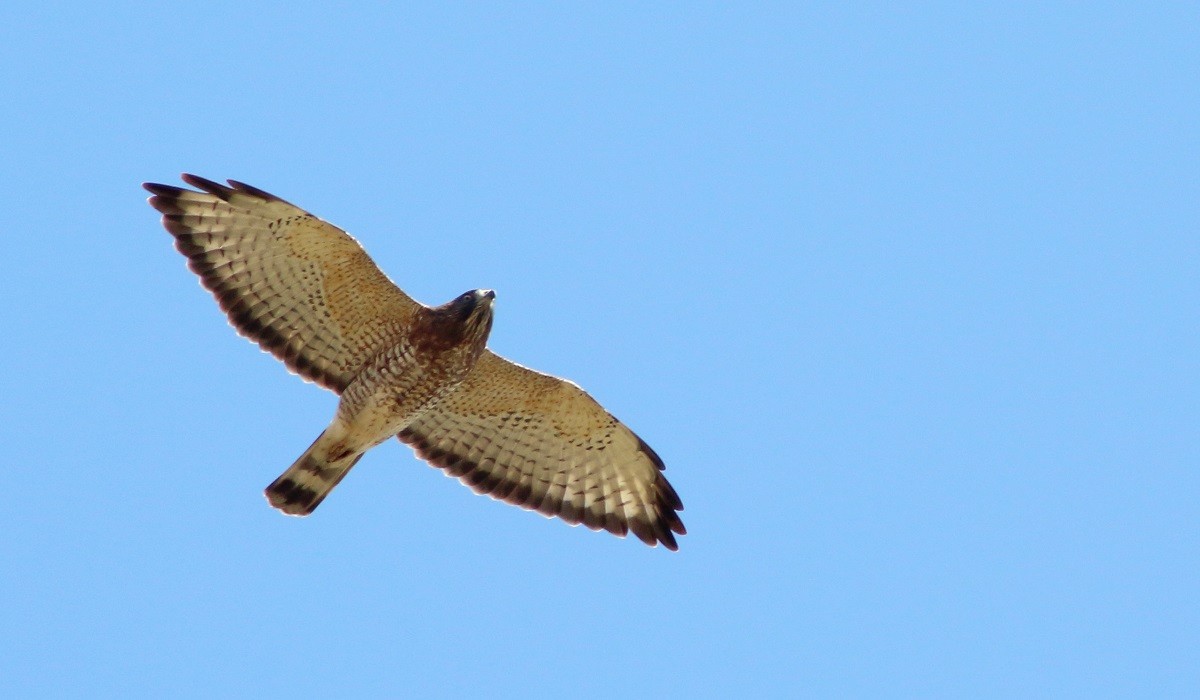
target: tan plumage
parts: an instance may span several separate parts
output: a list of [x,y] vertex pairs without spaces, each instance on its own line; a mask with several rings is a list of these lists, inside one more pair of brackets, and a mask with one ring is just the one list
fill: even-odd
[[480,492],[541,513],[623,536],[630,530],[645,543],[677,549],[675,535],[687,532],[677,514],[683,504],[661,473],[663,462],[645,443],[574,384],[514,364],[484,348],[491,325],[493,293],[475,290],[433,309],[417,303],[387,279],[355,240],[338,228],[270,194],[232,180],[227,186],[186,174],[182,179],[200,192],[147,182],[151,205],[163,213],[164,226],[238,331],[281,359],[294,371],[342,396],[334,420],[315,443],[265,491],[273,506],[292,514],[309,514],[370,448],[395,434],[420,456]]
[[623,537],[628,529],[648,544],[660,541],[674,549],[672,531],[682,535],[685,531],[675,511],[683,508],[679,497],[661,473],[664,466],[655,452],[576,385],[564,380],[539,373],[485,351],[465,381],[433,410],[415,420],[398,435],[422,457],[481,493],[594,529],[605,529]]

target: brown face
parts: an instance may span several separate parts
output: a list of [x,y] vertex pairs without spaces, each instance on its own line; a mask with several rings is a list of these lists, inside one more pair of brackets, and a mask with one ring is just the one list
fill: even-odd
[[456,312],[460,315],[464,339],[473,344],[478,343],[481,347],[485,345],[492,325],[493,315],[493,302],[496,294],[491,290],[476,290],[462,295],[451,304],[462,305]]
[[476,290],[464,294],[447,303],[429,310],[424,320],[414,331],[414,337],[419,339],[419,345],[432,351],[442,351],[457,346],[471,346],[478,351],[482,351],[490,332],[493,316],[492,307],[495,294],[490,290]]

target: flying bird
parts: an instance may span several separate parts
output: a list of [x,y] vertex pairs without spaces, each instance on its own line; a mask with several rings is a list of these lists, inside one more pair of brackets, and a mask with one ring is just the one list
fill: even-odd
[[685,535],[680,497],[663,475],[664,463],[648,445],[573,382],[534,371],[493,353],[486,345],[493,321],[494,291],[472,290],[434,308],[415,301],[385,276],[355,239],[339,228],[267,192],[229,179],[228,186],[186,173],[181,179],[196,190],[154,183],[143,184],[178,248],[238,332],[282,360],[294,373],[341,396],[333,421],[301,456],[264,491],[269,503],[286,514],[310,515],[367,451],[395,435],[421,458],[480,493],[575,524],[625,537],[628,531],[649,545],[677,549],[676,535]]

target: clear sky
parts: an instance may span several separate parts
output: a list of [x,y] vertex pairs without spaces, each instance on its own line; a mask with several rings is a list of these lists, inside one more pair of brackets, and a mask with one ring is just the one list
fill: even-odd
[[[921,4],[410,4],[84,3],[8,3],[0,11],[0,179],[4,216],[3,498],[0,508],[0,697],[551,696],[1178,696],[1200,695],[1200,331],[1200,11],[1195,3]],[[287,518],[270,509],[260,493],[327,425],[337,401],[236,335],[173,248],[139,183],[176,182],[180,171],[256,184],[350,230],[398,285],[429,304],[481,286],[499,293],[491,347],[507,357],[579,382],[658,450],[687,508],[678,554],[566,525],[473,494],[391,441],[371,452],[312,518]]]

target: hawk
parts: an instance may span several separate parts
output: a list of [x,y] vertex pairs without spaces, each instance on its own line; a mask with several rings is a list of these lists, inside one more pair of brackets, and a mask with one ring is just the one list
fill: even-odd
[[685,535],[680,497],[663,475],[664,463],[648,445],[574,383],[526,368],[492,352],[485,346],[493,321],[494,291],[471,290],[440,306],[428,307],[411,298],[382,273],[358,242],[343,230],[265,191],[231,180],[225,185],[185,173],[181,179],[196,190],[154,183],[143,184],[177,248],[239,332],[284,362],[293,372],[341,396],[333,421],[297,461],[264,490],[272,507],[299,517],[312,512],[368,450],[395,435],[420,457],[479,493],[571,523],[624,536],[630,532],[647,544],[677,550],[676,535]]

